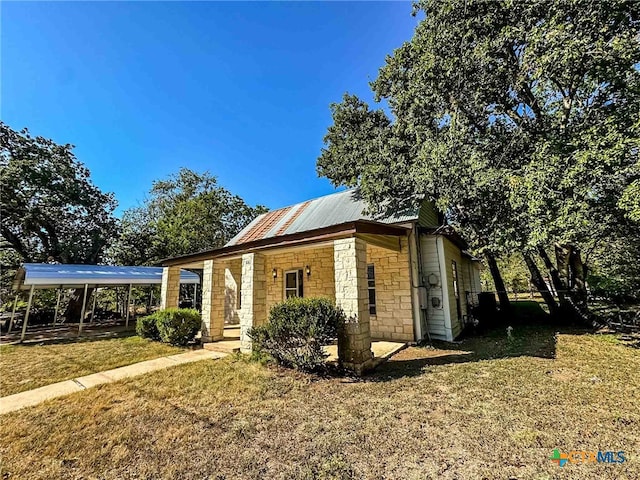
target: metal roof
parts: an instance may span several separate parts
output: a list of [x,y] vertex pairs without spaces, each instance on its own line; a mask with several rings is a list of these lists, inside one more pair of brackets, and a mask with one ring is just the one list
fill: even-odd
[[[14,290],[27,289],[33,285],[37,288],[52,288],[60,286],[70,288],[84,286],[85,284],[97,286],[118,285],[146,285],[161,284],[163,267],[121,266],[82,265],[74,264],[55,264],[25,263],[18,270],[14,283]],[[181,270],[180,282],[186,284],[200,284],[199,276],[195,273],[185,270]]]
[[417,221],[419,215],[420,205],[377,215],[365,213],[367,205],[365,201],[360,195],[358,189],[350,189],[265,213],[255,219],[225,245],[227,247],[256,240],[309,231],[356,221],[365,220],[389,224]]

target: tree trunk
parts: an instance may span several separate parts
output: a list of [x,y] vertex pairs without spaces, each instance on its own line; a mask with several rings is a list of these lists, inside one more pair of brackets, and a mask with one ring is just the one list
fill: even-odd
[[549,313],[553,316],[557,315],[558,310],[558,306],[545,281],[533,257],[528,253],[523,253],[523,257],[531,275],[531,280],[538,290],[549,309]]
[[581,255],[579,250],[575,248],[572,248],[569,260],[570,261],[574,299],[578,304],[581,309],[588,309],[588,297],[586,285],[587,269],[586,265],[582,261]]
[[504,282],[500,273],[495,256],[491,251],[484,254],[494,282],[499,301],[500,309],[503,314],[509,313],[511,309],[510,303]]
[[571,280],[570,263],[569,261],[571,252],[568,246],[556,244],[554,247],[556,260],[556,268],[562,289],[566,294],[571,287],[570,278]]
[[574,246],[569,244],[565,245],[561,245],[555,244],[555,251],[558,273],[565,289],[565,301],[560,305],[573,315],[575,319],[585,324],[593,325],[598,323],[594,317],[588,310],[587,300],[586,279],[587,267],[583,264],[579,250]]
[[538,249],[539,255],[549,273],[553,287],[557,296],[559,300],[560,305],[562,305],[566,302],[564,293],[565,287],[562,283],[560,276],[556,267],[551,260],[546,251],[541,245]]
[[[84,296],[84,287],[80,288],[76,288],[73,292],[69,298],[68,304],[65,313],[65,320],[67,323],[72,322],[79,322],[81,316],[83,300]],[[92,293],[94,289],[89,287],[87,290],[87,305],[85,305],[85,315],[90,307],[88,304]]]

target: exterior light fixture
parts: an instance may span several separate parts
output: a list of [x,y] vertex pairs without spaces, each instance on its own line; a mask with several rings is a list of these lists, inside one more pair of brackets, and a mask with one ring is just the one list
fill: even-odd
[[310,277],[311,273],[311,270],[309,265],[306,265],[305,270],[307,277]]
[[273,268],[272,271],[272,275],[274,280],[276,279],[278,275],[277,273],[277,269],[275,268]]

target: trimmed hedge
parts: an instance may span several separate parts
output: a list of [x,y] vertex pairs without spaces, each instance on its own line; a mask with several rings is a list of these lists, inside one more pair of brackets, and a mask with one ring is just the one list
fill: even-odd
[[325,298],[303,298],[293,297],[275,305],[270,310],[268,323],[251,329],[249,335],[253,342],[253,350],[257,356],[267,353],[282,365],[306,371],[317,371],[324,368],[326,356],[322,346],[330,343],[336,339],[339,330],[345,321],[345,313],[330,300]]
[[136,327],[136,332],[138,336],[152,340],[159,341],[160,338],[157,326],[155,313],[148,316],[142,317],[137,320]]
[[169,308],[171,309],[160,310],[149,316],[140,318],[137,323],[136,328],[138,335],[155,340],[159,340],[165,343],[182,346],[186,345],[194,339],[201,326],[201,315],[196,309],[187,309]]

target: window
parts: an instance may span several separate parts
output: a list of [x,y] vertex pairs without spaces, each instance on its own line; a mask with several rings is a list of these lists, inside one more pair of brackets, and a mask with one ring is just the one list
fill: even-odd
[[370,315],[376,315],[376,304],[375,281],[375,275],[374,266],[375,265],[371,264],[367,266],[367,279],[368,283],[369,303],[369,311]]
[[285,272],[285,298],[296,297],[303,297],[303,270],[299,269]]
[[459,298],[459,285],[458,274],[457,263],[454,261],[452,261],[452,265],[453,283],[454,294],[456,298]]
[[455,261],[452,261],[452,269],[453,289],[455,298],[456,306],[456,312],[458,320],[462,319],[461,303],[460,299],[459,290],[459,282],[457,264]]

